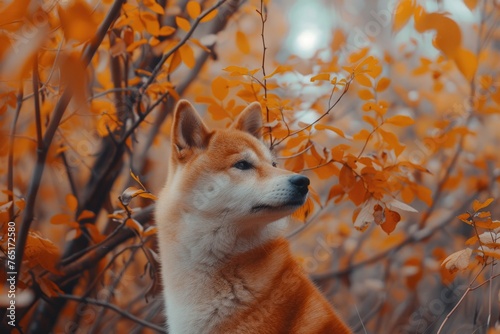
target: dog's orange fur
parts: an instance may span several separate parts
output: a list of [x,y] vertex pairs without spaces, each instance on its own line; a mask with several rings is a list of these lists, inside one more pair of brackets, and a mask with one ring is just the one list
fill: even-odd
[[[188,101],[180,101],[175,111],[172,133],[172,155],[167,183],[158,200],[156,218],[159,230],[159,241],[169,329],[171,334],[188,333],[255,333],[262,334],[289,333],[293,334],[336,333],[352,333],[335,313],[327,301],[304,273],[292,256],[287,241],[279,235],[281,220],[300,206],[307,192],[304,178],[282,169],[273,167],[272,156],[266,146],[259,140],[262,123],[260,105],[253,103],[242,112],[231,128],[209,131]],[[252,164],[250,169],[236,167],[243,160]]]

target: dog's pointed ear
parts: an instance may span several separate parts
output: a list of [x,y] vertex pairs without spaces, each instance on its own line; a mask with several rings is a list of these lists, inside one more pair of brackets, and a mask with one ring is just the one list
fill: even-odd
[[203,121],[191,103],[186,100],[180,100],[177,104],[174,113],[174,117],[172,129],[172,142],[178,152],[180,152],[185,149],[192,148],[200,148],[202,149],[207,147],[210,136],[210,132],[203,122]]
[[244,131],[252,135],[258,139],[261,139],[262,135],[262,115],[261,106],[259,102],[254,102],[249,105],[241,112],[233,123],[232,127],[239,130]]

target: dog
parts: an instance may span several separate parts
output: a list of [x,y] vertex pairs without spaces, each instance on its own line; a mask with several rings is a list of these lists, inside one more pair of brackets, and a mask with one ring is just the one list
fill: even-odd
[[260,103],[255,102],[247,106],[228,129],[209,130],[193,106],[187,100],[180,100],[175,108],[171,136],[172,151],[166,184],[159,195],[155,216],[158,230],[161,270],[169,334],[225,334],[277,334],[352,333],[342,321],[293,258],[287,241],[281,235],[287,217],[304,204],[308,192],[309,178],[276,167],[272,154],[261,140],[262,114]]

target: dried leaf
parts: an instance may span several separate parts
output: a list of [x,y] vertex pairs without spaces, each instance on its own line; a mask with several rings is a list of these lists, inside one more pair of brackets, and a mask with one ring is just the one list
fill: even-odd
[[463,270],[467,269],[470,263],[470,259],[472,254],[472,248],[466,248],[466,249],[456,252],[447,257],[442,263],[442,267],[443,266],[451,272],[454,272],[459,270]]

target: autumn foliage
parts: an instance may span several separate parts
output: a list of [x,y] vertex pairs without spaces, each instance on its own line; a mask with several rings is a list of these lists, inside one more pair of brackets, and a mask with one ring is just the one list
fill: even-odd
[[[308,202],[294,215],[288,234],[299,261],[357,333],[500,333],[500,297],[497,262],[500,258],[499,149],[500,100],[499,33],[500,3],[488,0],[424,1],[415,0],[365,1],[362,9],[343,1],[332,1],[327,5],[316,1],[162,0],[43,0],[17,0],[0,3],[0,173],[0,257],[7,270],[0,270],[0,333],[14,329],[8,323],[7,272],[16,272],[16,322],[18,333],[73,332],[164,332],[153,212],[156,196],[166,177],[171,115],[175,102],[182,97],[195,102],[211,126],[226,127],[251,101],[261,102],[265,141],[284,168],[307,175],[312,181]],[[328,23],[328,29],[313,30],[325,39],[306,56],[293,51],[294,32],[308,25]],[[308,16],[307,7],[330,13],[326,22]],[[9,220],[16,223],[15,244],[8,240]],[[15,245],[15,266],[9,270],[9,250]],[[291,14],[295,7],[304,9],[299,19]]]

